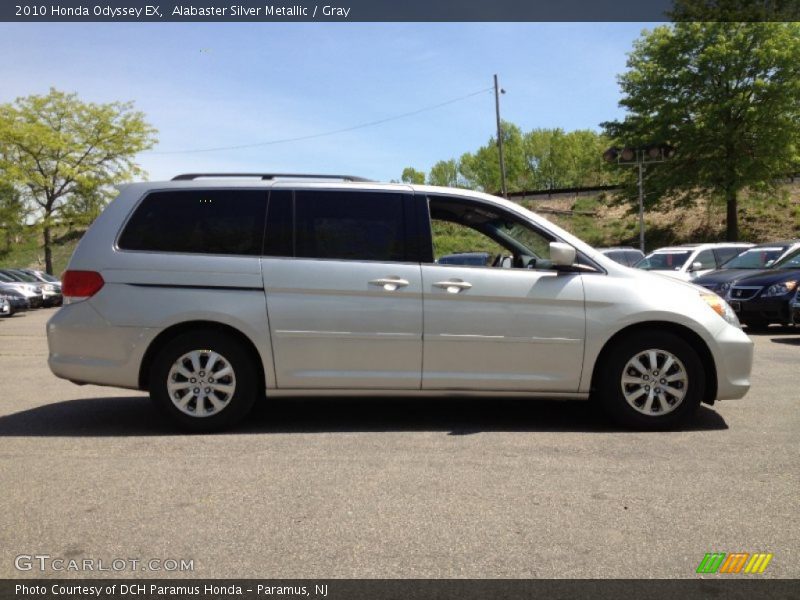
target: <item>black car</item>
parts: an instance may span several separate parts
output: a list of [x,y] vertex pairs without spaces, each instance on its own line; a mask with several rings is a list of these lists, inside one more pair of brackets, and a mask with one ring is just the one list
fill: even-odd
[[742,323],[754,327],[762,327],[772,323],[787,324],[794,324],[792,304],[800,282],[800,247],[767,269],[738,279],[731,285],[726,297]]
[[800,240],[788,240],[771,243],[760,244],[746,249],[721,265],[718,269],[696,278],[692,282],[718,294],[722,297],[726,295],[734,281],[760,270],[770,268],[782,258],[789,255],[800,247]]
[[25,296],[11,286],[8,286],[0,282],[0,297],[6,298],[9,302],[14,312],[24,311],[29,308],[29,302]]

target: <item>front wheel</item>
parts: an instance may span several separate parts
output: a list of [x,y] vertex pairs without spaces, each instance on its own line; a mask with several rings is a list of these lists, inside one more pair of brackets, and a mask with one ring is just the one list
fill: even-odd
[[683,423],[693,415],[701,402],[705,384],[705,375],[702,362],[694,349],[683,339],[671,333],[660,331],[648,332],[642,331],[622,339],[609,353],[600,368],[596,392],[606,412],[619,424],[638,429],[653,430],[673,428]]
[[231,336],[211,330],[182,333],[164,346],[154,359],[150,377],[150,395],[153,400],[177,425],[186,430],[196,432],[207,432],[220,430],[232,426],[246,416],[255,402],[259,390],[257,370],[252,358],[240,342]]

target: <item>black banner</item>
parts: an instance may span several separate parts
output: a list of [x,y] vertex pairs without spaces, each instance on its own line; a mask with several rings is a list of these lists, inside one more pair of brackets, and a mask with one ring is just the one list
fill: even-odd
[[762,2],[735,0],[345,0],[330,4],[303,0],[275,4],[268,0],[188,0],[184,2],[149,0],[112,0],[103,2],[75,0],[4,0],[0,5],[0,21],[25,22],[113,21],[122,22],[195,22],[199,21],[260,22],[286,22],[309,21],[336,22],[650,22],[675,20],[774,21],[797,20],[800,9],[796,0],[773,0]]
[[327,600],[525,600],[540,598],[550,600],[614,599],[685,600],[718,598],[728,600],[792,600],[800,598],[800,580],[769,580],[734,577],[727,579],[658,580],[338,580],[190,580],[186,579],[142,580],[109,579],[95,580],[68,579],[64,580],[0,580],[0,599],[74,600],[134,598],[140,600],[188,600],[195,599],[208,600],[225,598],[252,600],[265,598]]

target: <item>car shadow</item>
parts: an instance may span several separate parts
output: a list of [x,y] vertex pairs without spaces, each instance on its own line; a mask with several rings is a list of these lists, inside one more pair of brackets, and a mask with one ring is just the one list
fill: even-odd
[[[272,399],[259,405],[243,423],[226,433],[230,434],[257,433],[312,433],[436,431],[455,436],[489,432],[549,432],[556,431],[598,433],[631,431],[611,425],[591,402],[488,397],[454,398],[403,398],[306,398]],[[180,434],[144,396],[81,399],[59,402],[0,417],[0,436],[65,437],[161,436]],[[729,426],[716,411],[704,405],[682,431],[724,430]]]
[[771,338],[770,341],[774,343],[789,345],[793,345],[800,346],[800,337],[785,337],[781,338]]
[[760,337],[779,334],[796,335],[798,334],[798,327],[789,325],[778,325],[753,329],[749,327],[745,328],[746,335]]

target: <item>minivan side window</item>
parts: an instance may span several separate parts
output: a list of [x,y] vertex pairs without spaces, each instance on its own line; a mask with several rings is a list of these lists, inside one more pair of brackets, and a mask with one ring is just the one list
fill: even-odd
[[267,196],[264,191],[250,190],[199,189],[191,190],[153,192],[143,199],[128,222],[118,240],[118,247],[125,250],[236,255],[261,255]]
[[295,194],[295,257],[302,258],[394,262],[407,261],[404,207],[404,195],[399,193],[378,193],[374,192],[297,190]]

